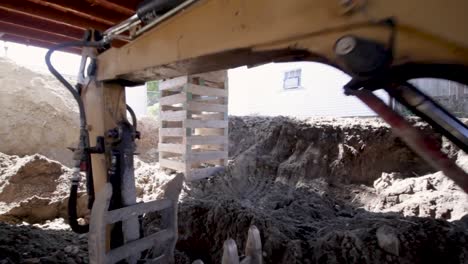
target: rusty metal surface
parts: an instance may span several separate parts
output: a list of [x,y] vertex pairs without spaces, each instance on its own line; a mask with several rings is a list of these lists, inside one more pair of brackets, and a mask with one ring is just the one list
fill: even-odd
[[[140,0],[131,0],[127,1],[123,0],[2,0],[0,3],[0,40],[47,48],[61,42],[79,39],[81,38],[85,29],[92,28],[102,31],[123,20],[134,14],[136,6]],[[121,40],[117,40],[112,43],[114,47],[119,47],[127,43]],[[81,49],[68,49],[67,51],[75,53],[79,53]]]
[[402,117],[390,108],[379,98],[370,91],[364,90],[354,91],[348,90],[348,93],[357,97],[391,126],[393,131],[397,135],[416,153],[437,170],[443,171],[444,175],[450,178],[463,190],[468,193],[468,174],[456,164],[456,162],[452,160],[445,154],[441,151],[437,143],[433,138],[426,136]]

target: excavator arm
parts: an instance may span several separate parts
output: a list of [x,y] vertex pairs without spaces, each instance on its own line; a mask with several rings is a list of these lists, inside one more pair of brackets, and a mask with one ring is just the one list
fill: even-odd
[[[465,13],[468,3],[462,0],[441,1],[437,0],[422,1],[350,0],[339,1],[315,0],[304,0],[284,1],[278,0],[230,1],[202,0],[196,2],[139,35],[128,44],[120,48],[112,48],[98,56],[97,80],[103,81],[120,79],[139,83],[149,80],[174,77],[187,74],[211,71],[245,65],[255,65],[276,61],[317,61],[330,64],[354,75],[335,50],[335,45],[342,36],[352,35],[365,40],[378,43],[392,50],[392,66],[409,62],[430,63],[446,63],[466,65],[468,61],[468,38],[464,26],[468,21]],[[391,19],[394,25],[386,23]]]
[[[109,82],[124,85],[140,84],[150,80],[173,78],[178,76],[220,70],[244,65],[251,66],[272,62],[303,61],[317,61],[332,65],[351,75],[354,79],[344,88],[347,94],[356,96],[383,117],[392,112],[391,108],[377,109],[378,99],[371,92],[383,88],[393,97],[432,125],[464,151],[468,151],[468,129],[464,124],[411,84],[409,80],[419,78],[440,78],[468,84],[468,36],[463,27],[468,21],[464,11],[468,6],[468,2],[459,0],[443,1],[434,0],[423,1],[347,0],[342,1],[308,0],[283,1],[279,0],[228,1],[202,0],[198,1],[186,1],[146,25],[134,29],[128,24],[126,37],[131,42],[122,47],[109,49],[97,56],[96,84],[105,85]],[[463,171],[452,166],[448,170],[440,155],[434,157],[428,147],[415,147],[432,140],[425,138],[417,145],[398,132],[409,145],[435,167],[444,171],[468,192],[468,180]],[[117,32],[111,28],[103,38],[112,39],[125,31],[121,26]],[[385,119],[395,126],[395,115],[393,119]]]

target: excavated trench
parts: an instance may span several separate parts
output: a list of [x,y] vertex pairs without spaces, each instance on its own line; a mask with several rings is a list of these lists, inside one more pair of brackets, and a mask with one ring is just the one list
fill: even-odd
[[[189,263],[200,258],[206,263],[220,263],[223,242],[228,238],[233,238],[242,252],[249,226],[254,224],[260,229],[265,263],[467,263],[468,219],[467,195],[440,173],[435,173],[390,132],[389,128],[376,119],[316,119],[303,121],[282,117],[230,117],[230,163],[226,171],[203,181],[185,184],[179,207],[179,236],[176,255],[177,263]],[[67,168],[40,155],[20,157],[2,155],[1,163],[2,184],[0,188],[0,219],[11,225],[3,224],[0,233],[0,261],[8,263],[86,263],[86,237],[76,235],[67,230],[65,223],[60,223],[58,230],[50,230],[59,217],[64,217],[69,173]],[[160,170],[157,163],[148,163],[149,155],[143,160],[136,158],[136,173],[139,196],[144,200],[154,199],[160,195],[164,185],[173,177]],[[146,232],[152,232],[158,228],[159,215],[146,215],[145,222]],[[467,157],[445,146],[463,166]],[[54,222],[35,226],[21,225],[22,220],[29,223],[43,223],[48,219]],[[86,197],[82,195],[81,215],[85,214]],[[413,121],[423,130],[429,131],[430,127]]]
[[[468,250],[465,244],[468,238],[466,226],[467,216],[464,220],[451,223],[433,218],[457,220],[468,212],[467,206],[456,207],[458,203],[466,204],[467,196],[440,174],[430,174],[420,179],[413,176],[431,173],[433,171],[390,133],[389,128],[376,119],[347,119],[298,121],[282,117],[271,118],[253,117],[232,117],[230,121],[230,150],[233,160],[226,173],[205,181],[188,185],[179,210],[179,225],[180,235],[177,248],[188,255],[191,260],[199,258],[206,263],[220,263],[223,241],[229,237],[237,241],[239,249],[244,248],[248,226],[256,225],[261,231],[265,263],[465,263]],[[417,205],[421,212],[404,212]],[[412,186],[412,191],[400,190],[402,186]],[[402,196],[402,201],[392,202],[392,198]],[[429,127],[418,123],[422,130],[429,131]],[[434,213],[423,215],[425,209]],[[432,218],[418,218],[419,214]],[[407,204],[402,205],[405,194]],[[372,188],[375,180],[377,188]]]

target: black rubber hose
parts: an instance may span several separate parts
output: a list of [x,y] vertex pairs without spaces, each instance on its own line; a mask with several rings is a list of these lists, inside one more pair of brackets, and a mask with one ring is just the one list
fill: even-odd
[[100,42],[77,41],[72,42],[68,42],[57,45],[49,49],[45,57],[45,60],[49,70],[67,89],[72,94],[78,105],[80,121],[80,141],[78,149],[81,157],[77,158],[74,170],[74,173],[70,190],[70,195],[68,203],[68,218],[70,227],[74,232],[82,234],[89,232],[89,225],[80,225],[77,220],[78,219],[77,212],[77,196],[79,184],[79,178],[80,162],[87,160],[85,148],[89,146],[89,137],[86,128],[86,117],[83,102],[81,99],[80,93],[54,68],[51,62],[51,55],[57,50],[69,47],[101,47],[105,44]]
[[126,108],[129,113],[130,113],[132,120],[132,124],[135,131],[136,133],[137,129],[137,120],[134,110],[128,105],[126,105]]
[[147,18],[149,17],[153,18],[157,16],[160,16],[181,4],[186,0],[143,0],[137,7],[137,8],[136,12],[140,20],[147,22]]
[[68,221],[70,226],[73,231],[77,233],[82,234],[89,232],[89,226],[88,224],[82,225],[79,224],[77,220],[78,219],[77,212],[77,199],[78,185],[72,185],[70,191],[70,196],[68,202]]
[[68,42],[59,44],[50,48],[45,57],[46,64],[50,72],[67,88],[77,102],[79,108],[80,120],[80,124],[82,128],[86,128],[86,118],[83,103],[80,96],[79,92],[57,71],[54,67],[51,62],[51,57],[53,53],[58,50],[70,47],[101,47],[105,45],[104,43],[100,42],[76,41]]

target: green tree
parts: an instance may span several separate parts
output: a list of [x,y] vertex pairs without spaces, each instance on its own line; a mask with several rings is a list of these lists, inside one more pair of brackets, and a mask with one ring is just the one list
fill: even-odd
[[147,88],[148,104],[146,105],[151,106],[152,106],[159,102],[159,81],[151,81],[146,83]]

